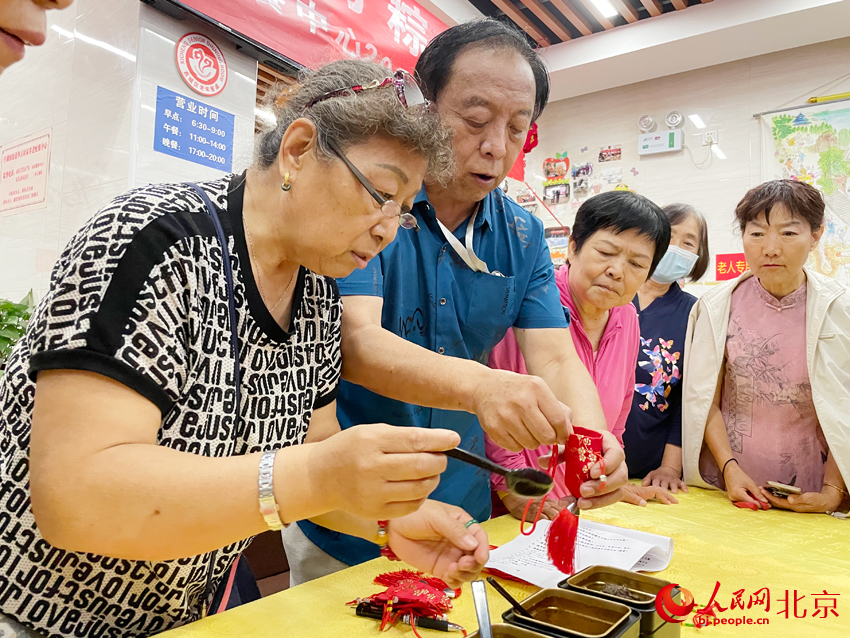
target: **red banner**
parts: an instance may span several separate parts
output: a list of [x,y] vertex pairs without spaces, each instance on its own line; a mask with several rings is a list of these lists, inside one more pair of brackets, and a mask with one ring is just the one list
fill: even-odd
[[432,38],[448,27],[412,0],[275,0],[180,0],[185,4],[236,31],[307,67],[314,68],[343,57],[372,59],[392,69],[403,68],[412,71],[421,52]]
[[721,281],[733,279],[749,270],[744,253],[734,253],[730,254],[716,254],[716,280]]

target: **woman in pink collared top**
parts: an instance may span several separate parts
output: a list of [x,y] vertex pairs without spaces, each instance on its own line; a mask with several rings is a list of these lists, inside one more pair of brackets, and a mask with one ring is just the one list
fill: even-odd
[[[596,384],[608,427],[621,443],[626,420],[631,407],[640,334],[637,313],[631,302],[638,289],[652,273],[668,247],[671,231],[668,219],[659,207],[646,198],[631,192],[613,191],[588,199],[578,210],[569,244],[568,264],[555,273],[562,303],[570,317],[570,331],[576,350]],[[548,445],[514,454],[487,439],[487,454],[493,460],[509,468],[537,467],[539,458],[550,453]],[[528,374],[512,330],[491,352],[489,366]],[[543,506],[542,517],[552,519],[571,496],[563,483],[563,474],[557,474],[555,487]],[[527,501],[506,493],[503,478],[493,474],[492,485],[506,509],[520,518]],[[637,504],[646,504],[644,499],[656,495],[628,493],[623,498]]]

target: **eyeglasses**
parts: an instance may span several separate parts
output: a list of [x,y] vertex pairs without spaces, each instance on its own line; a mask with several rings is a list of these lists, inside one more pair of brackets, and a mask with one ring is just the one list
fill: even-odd
[[415,217],[409,210],[403,211],[401,205],[393,200],[382,197],[368,180],[351,162],[343,153],[336,143],[332,140],[328,138],[327,143],[333,151],[347,166],[361,184],[379,205],[383,214],[388,217],[394,217],[398,219],[399,226],[408,230],[419,230],[418,222]]
[[401,104],[406,107],[418,106],[422,105],[426,106],[430,103],[425,98],[418,84],[411,74],[400,68],[390,77],[380,80],[376,80],[366,85],[360,85],[331,91],[313,99],[304,106],[305,110],[324,100],[332,98],[353,95],[366,90],[381,88],[391,85],[395,88],[396,94]]

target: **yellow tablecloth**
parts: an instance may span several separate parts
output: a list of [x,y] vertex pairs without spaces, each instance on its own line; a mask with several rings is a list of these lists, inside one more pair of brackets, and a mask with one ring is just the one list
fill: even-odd
[[[779,511],[755,512],[734,508],[723,493],[692,488],[690,493],[681,495],[679,505],[669,506],[651,503],[645,508],[621,504],[582,514],[589,519],[674,537],[675,549],[671,565],[657,576],[678,583],[692,592],[700,604],[707,604],[718,580],[721,584],[716,601],[728,609],[736,591],[743,590],[744,609],[730,609],[717,615],[721,618],[769,618],[769,625],[714,626],[699,630],[683,626],[682,635],[687,638],[696,636],[850,638],[850,520],[838,520],[825,515],[805,515]],[[378,621],[356,617],[345,602],[381,590],[370,582],[377,574],[399,568],[399,564],[377,559],[167,633],[168,638],[258,637],[378,637]],[[484,523],[493,544],[500,545],[512,539],[518,532],[518,522],[508,516]],[[477,627],[468,584],[450,614],[450,620],[472,630]],[[746,609],[751,594],[764,587],[770,590],[770,610],[756,606]],[[496,622],[508,605],[488,586],[491,615]],[[502,580],[511,593],[521,599],[538,589]],[[411,628],[399,625],[388,630],[384,635],[413,637]],[[838,617],[821,611],[813,618],[818,599],[822,608],[836,602]],[[787,620],[783,612],[786,590],[789,594],[790,609]],[[420,629],[423,636],[458,635]],[[798,596],[797,614],[806,618],[794,618],[794,591]]]

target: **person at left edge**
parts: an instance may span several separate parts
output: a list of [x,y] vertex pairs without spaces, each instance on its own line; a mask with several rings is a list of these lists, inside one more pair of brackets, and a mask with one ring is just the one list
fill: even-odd
[[0,74],[13,64],[23,59],[27,46],[41,46],[47,40],[47,18],[46,14],[47,10],[64,9],[70,6],[74,0],[1,0],[0,5]]
[[[600,485],[601,464],[596,464],[582,490],[579,507],[590,508],[618,501],[627,478],[623,449],[607,430],[597,392],[570,338],[541,221],[507,198],[498,189],[523,147],[529,128],[547,103],[549,86],[545,64],[519,31],[493,19],[453,26],[432,40],[420,56],[416,71],[424,92],[446,124],[452,128],[456,170],[449,183],[426,182],[412,206],[420,231],[405,231],[367,268],[338,282],[343,299],[343,379],[339,400],[339,421],[343,429],[377,420],[419,428],[448,428],[460,433],[463,447],[484,456],[484,430],[503,447],[516,451],[565,440],[569,432],[568,415],[558,400],[570,406],[574,424],[603,431],[607,483]],[[305,522],[286,529],[284,540],[291,569],[291,582],[297,584],[377,556],[370,544]],[[480,520],[490,517],[490,475],[451,459],[433,498],[460,506]],[[488,353],[513,326],[532,377],[486,368]]]
[[256,533],[307,517],[388,547],[404,560],[455,585],[476,575],[487,558],[486,534],[459,508],[427,499],[447,464],[439,452],[457,445],[461,437],[447,430],[419,431],[376,423],[340,433],[334,406],[341,366],[340,299],[332,276],[346,275],[391,242],[428,168],[440,173],[450,164],[448,134],[433,116],[404,103],[417,92],[410,76],[370,62],[346,60],[303,74],[298,84],[273,97],[275,124],[260,136],[256,163],[244,173],[195,184],[147,185],[114,198],[73,237],[54,268],[50,287],[9,359],[0,387],[0,636],[15,622],[12,635],[142,638],[193,621],[204,614],[225,574]]

